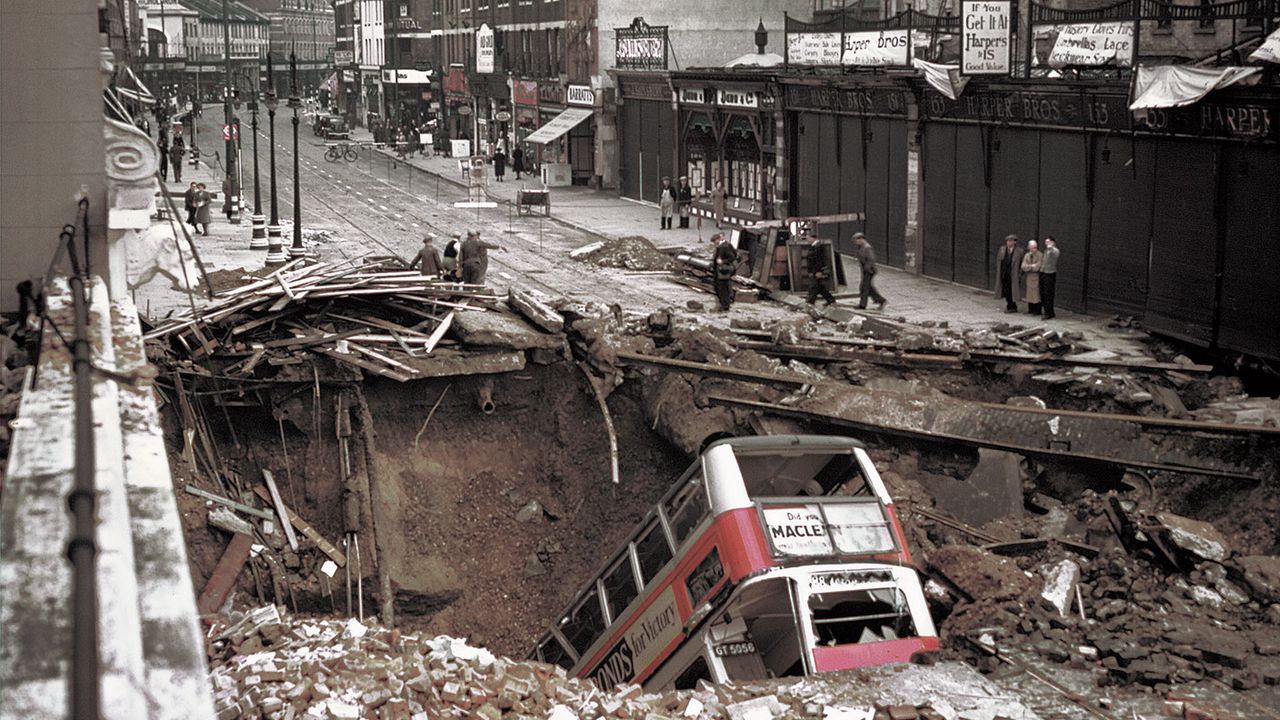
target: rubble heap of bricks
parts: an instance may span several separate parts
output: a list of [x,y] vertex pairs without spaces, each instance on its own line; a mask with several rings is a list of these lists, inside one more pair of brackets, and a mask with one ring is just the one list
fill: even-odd
[[847,720],[931,720],[944,717],[927,708],[908,705],[848,707],[823,703],[779,687],[772,692],[744,687],[700,685],[697,690],[650,694],[633,684],[604,692],[591,681],[568,677],[562,667],[536,662],[515,662],[448,636],[425,638],[351,620],[288,619],[274,606],[265,606],[235,619],[222,619],[210,632],[211,677],[219,719],[252,718],[299,720],[435,720],[439,718],[548,718],[552,720],[574,720],[578,718],[633,718],[642,720],[717,718],[744,720],[780,718],[841,718]]

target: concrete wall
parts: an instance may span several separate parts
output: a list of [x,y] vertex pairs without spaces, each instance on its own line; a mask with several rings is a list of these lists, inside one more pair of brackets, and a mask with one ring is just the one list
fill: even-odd
[[98,32],[98,3],[94,0],[4,0],[0,5],[0,102],[0,311],[11,311],[18,305],[14,285],[23,280],[43,276],[52,256],[62,226],[75,220],[78,194],[83,190],[90,196],[92,238],[105,247],[106,185],[104,150],[101,57],[99,48],[105,45]]
[[754,33],[762,17],[769,36],[766,51],[782,55],[784,46],[784,12],[803,21],[812,17],[812,0],[658,0],[640,4],[618,0],[599,0],[598,15],[599,63],[601,82],[606,85],[612,84],[605,71],[614,68],[615,28],[629,26],[635,17],[640,16],[651,26],[668,25],[671,51],[668,58],[669,69],[687,69],[693,67],[718,67],[742,55],[755,52]]

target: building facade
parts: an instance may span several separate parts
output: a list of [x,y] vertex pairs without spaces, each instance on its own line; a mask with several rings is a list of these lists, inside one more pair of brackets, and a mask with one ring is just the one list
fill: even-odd
[[329,0],[241,0],[244,4],[266,17],[270,21],[269,46],[278,67],[286,67],[291,52],[297,57],[299,91],[305,96],[315,93],[334,71],[333,53],[335,42],[334,10]]

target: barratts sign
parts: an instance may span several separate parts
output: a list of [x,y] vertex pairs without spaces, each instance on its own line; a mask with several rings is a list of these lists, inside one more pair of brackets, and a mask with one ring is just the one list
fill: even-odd
[[640,18],[636,18],[629,27],[615,28],[616,45],[615,50],[615,68],[627,70],[667,70],[668,26],[650,26]]
[[1048,59],[1048,65],[1053,68],[1072,66],[1096,66],[1111,65],[1130,68],[1133,64],[1133,24],[1129,22],[1100,22],[1057,25],[1058,35]]
[[681,633],[681,620],[676,605],[674,588],[669,587],[628,628],[619,642],[613,646],[593,673],[592,678],[601,689],[611,689],[618,685],[631,682],[640,671],[648,667]]
[[880,67],[909,65],[910,30],[895,30],[860,32],[847,32],[845,36],[842,63],[847,66]]
[[962,2],[962,22],[961,75],[1008,75],[1010,71],[1010,55],[1011,3],[1007,0],[976,0]]
[[476,73],[494,73],[495,47],[494,31],[487,24],[483,24],[476,30]]

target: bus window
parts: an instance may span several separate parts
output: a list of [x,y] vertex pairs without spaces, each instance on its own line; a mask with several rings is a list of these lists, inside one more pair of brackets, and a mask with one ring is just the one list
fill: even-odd
[[809,601],[817,644],[826,646],[886,641],[914,637],[917,633],[906,599],[898,588],[869,589],[813,594]]
[[890,552],[895,550],[895,542],[881,506],[877,503],[864,500],[823,504],[823,511],[837,551],[844,553]]
[[672,552],[665,537],[660,523],[656,522],[642,534],[636,544],[636,552],[640,565],[644,586],[654,579],[665,564],[671,560]]
[[665,509],[676,547],[680,546],[692,531],[710,511],[701,475],[699,474],[675,494],[666,505]]
[[556,637],[553,635],[546,638],[543,642],[538,645],[538,654],[542,661],[551,664],[558,665],[566,669],[571,669],[574,662],[568,651],[564,649]]
[[579,654],[584,653],[603,631],[605,627],[597,593],[593,590],[585,594],[576,605],[570,615],[562,619],[560,625],[560,631]]
[[638,594],[637,585],[632,568],[629,554],[624,553],[610,568],[603,577],[603,582],[611,621],[616,621]]
[[706,661],[702,656],[698,656],[693,663],[688,666],[675,680],[673,684],[674,690],[689,690],[696,689],[699,680],[704,680],[711,682],[711,676],[709,667]]
[[800,495],[818,496],[841,490],[843,494],[865,494],[869,492],[855,456],[847,453],[814,452],[805,454],[760,454],[740,453],[736,455],[744,480],[748,495],[752,497],[786,497]]

